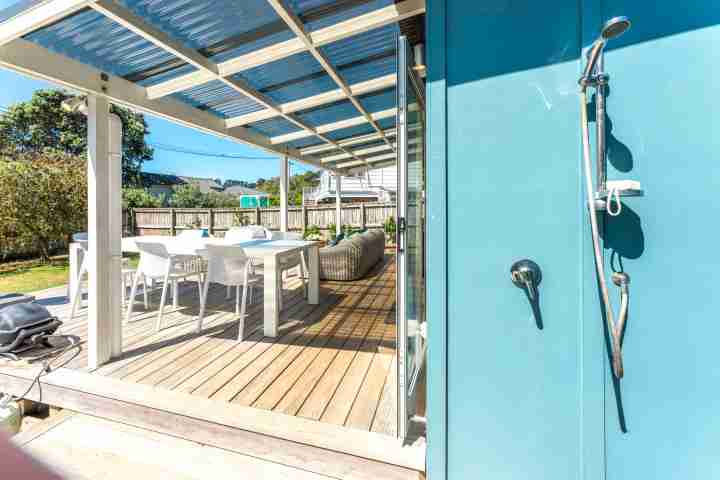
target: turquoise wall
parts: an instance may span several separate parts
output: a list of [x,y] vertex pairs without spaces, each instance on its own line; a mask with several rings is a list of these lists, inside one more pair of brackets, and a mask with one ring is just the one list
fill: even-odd
[[[720,297],[713,290],[720,282],[720,263],[713,248],[717,244],[716,195],[720,188],[720,123],[712,102],[720,88],[720,3],[707,1],[551,0],[547,2],[428,0],[428,202],[429,416],[429,472],[431,480],[471,478],[498,479],[661,479],[718,477],[720,363],[718,355]],[[624,343],[626,378],[614,383],[608,368],[582,188],[577,87],[581,49],[595,38],[604,19],[625,14],[633,20],[633,29],[611,46],[605,61],[612,83],[608,100],[610,177],[641,180],[647,197],[626,201],[622,216],[607,222],[604,243],[608,261],[614,251],[631,277],[631,311]],[[508,268],[518,258],[532,258],[543,268],[540,302],[541,330],[522,292],[510,283]]]
[[[627,376],[617,391],[611,383],[606,389],[608,478],[699,479],[720,478],[720,417],[718,396],[720,389],[719,321],[720,297],[715,290],[720,281],[720,259],[717,255],[720,181],[720,116],[713,104],[720,91],[720,3],[711,1],[607,1],[602,4],[601,15],[612,16],[621,13],[634,19],[633,29],[606,56],[607,70],[611,73],[612,93],[608,99],[608,116],[612,122],[611,178],[634,178],[643,182],[647,197],[629,201],[623,217],[608,222],[607,251],[616,250],[624,257],[624,267],[632,277],[632,308],[624,345]],[[619,412],[623,412],[627,433],[621,432]]]

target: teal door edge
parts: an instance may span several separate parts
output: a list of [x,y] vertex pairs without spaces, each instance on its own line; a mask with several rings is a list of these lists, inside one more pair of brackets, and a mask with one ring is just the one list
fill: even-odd
[[427,460],[427,478],[434,480],[446,480],[447,476],[447,259],[447,153],[446,145],[447,133],[446,100],[446,5],[445,0],[434,0],[427,3],[426,25],[427,41],[427,161],[427,281],[426,298],[428,326],[427,379],[427,435],[428,439]]

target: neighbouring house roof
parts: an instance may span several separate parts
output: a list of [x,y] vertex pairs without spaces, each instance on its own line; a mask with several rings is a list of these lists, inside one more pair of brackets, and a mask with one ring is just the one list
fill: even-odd
[[184,182],[195,185],[204,193],[208,193],[210,191],[216,191],[220,192],[224,190],[223,186],[213,179],[208,178],[192,177],[182,176],[181,178]]
[[144,187],[161,186],[174,186],[188,183],[182,178],[171,174],[162,174],[145,172],[141,172],[141,182]]
[[244,196],[251,196],[268,197],[269,195],[268,193],[257,190],[239,185],[235,185],[225,189],[225,193],[227,193],[237,197]]

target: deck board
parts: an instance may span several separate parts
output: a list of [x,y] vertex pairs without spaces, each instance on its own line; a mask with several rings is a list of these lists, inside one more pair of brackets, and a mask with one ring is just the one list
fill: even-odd
[[[234,313],[234,297],[226,300],[224,286],[213,286],[209,292],[207,313],[201,334],[195,333],[198,302],[197,286],[193,281],[181,284],[178,308],[166,307],[164,328],[156,333],[155,324],[160,294],[158,289],[149,291],[151,306],[146,312],[139,293],[132,321],[123,325],[123,354],[92,373],[129,382],[197,396],[223,403],[233,403],[363,430],[396,435],[396,407],[393,402],[396,396],[395,353],[395,265],[392,256],[387,256],[366,278],[353,282],[321,282],[321,301],[318,306],[305,303],[300,282],[296,277],[287,278],[284,290],[284,304],[278,338],[264,337],[262,326],[262,288],[255,288],[255,302],[248,306],[244,340],[237,343],[237,319]],[[62,333],[76,335],[84,341],[87,337],[87,309],[81,307],[73,320],[67,319],[71,308],[65,296],[65,286],[37,293],[38,300],[64,321]],[[84,348],[68,367],[76,369],[86,369],[87,353]]]

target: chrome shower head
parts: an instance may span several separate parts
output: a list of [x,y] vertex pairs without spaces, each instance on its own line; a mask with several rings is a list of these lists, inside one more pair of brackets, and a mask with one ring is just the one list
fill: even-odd
[[626,30],[630,28],[631,23],[627,17],[623,16],[618,16],[620,17],[615,17],[607,21],[604,25],[601,31],[601,38],[606,41],[617,37],[623,34]]
[[621,35],[632,25],[627,17],[619,16],[611,19],[606,22],[601,30],[600,36],[593,44],[588,54],[588,58],[586,66],[580,81],[584,84],[592,75],[592,73],[602,53],[607,42],[608,41]]

